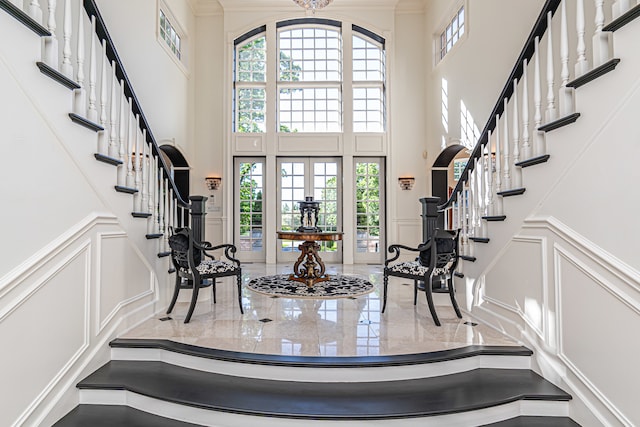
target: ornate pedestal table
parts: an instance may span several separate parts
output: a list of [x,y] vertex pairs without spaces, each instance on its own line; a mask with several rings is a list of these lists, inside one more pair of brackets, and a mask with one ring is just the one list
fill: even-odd
[[293,266],[294,273],[289,276],[289,280],[305,283],[310,287],[319,282],[329,280],[329,276],[325,274],[325,266],[321,258],[318,253],[320,246],[317,242],[324,241],[338,241],[342,240],[343,232],[308,232],[278,231],[277,234],[278,239],[300,241],[304,241],[298,247],[302,253]]

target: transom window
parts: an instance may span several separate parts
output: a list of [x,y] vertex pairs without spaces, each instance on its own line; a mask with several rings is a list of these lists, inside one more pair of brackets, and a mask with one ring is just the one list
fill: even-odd
[[456,43],[465,32],[465,10],[463,4],[447,25],[440,35],[439,50],[439,60],[443,59],[447,53],[451,50]]
[[[385,132],[385,64],[384,39],[360,27],[352,26],[352,51],[344,53],[342,23],[313,17],[277,23],[275,34],[267,34],[266,27],[258,28],[235,40],[234,83],[234,131],[243,133],[284,132],[344,132],[344,96],[352,96],[353,122],[348,124],[354,132]],[[267,75],[268,58],[277,58],[276,76]],[[353,73],[349,77],[343,74],[343,60],[352,61]],[[277,45],[277,55],[270,56],[268,51],[273,44]],[[267,129],[267,119],[273,115],[276,119],[268,122],[275,124],[273,129]],[[275,83],[275,91],[267,89],[269,81]],[[345,85],[352,88],[352,93],[343,93]]]
[[166,43],[168,47],[178,59],[181,59],[181,37],[176,30],[165,13],[162,9],[160,9],[159,16],[160,21],[159,30],[160,36]]

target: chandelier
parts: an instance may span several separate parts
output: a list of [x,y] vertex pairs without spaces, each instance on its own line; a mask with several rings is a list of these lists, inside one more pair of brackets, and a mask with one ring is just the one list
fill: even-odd
[[294,2],[308,11],[311,10],[314,14],[317,9],[321,9],[332,3],[333,0],[293,0]]

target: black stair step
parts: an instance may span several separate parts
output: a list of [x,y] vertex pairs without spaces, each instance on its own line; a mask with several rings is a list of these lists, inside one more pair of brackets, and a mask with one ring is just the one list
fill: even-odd
[[152,215],[151,213],[143,212],[132,212],[132,216],[135,218],[148,218]]
[[112,405],[87,405],[81,404],[75,408],[53,425],[53,427],[132,427],[197,427],[199,425],[162,417],[138,410],[126,406]]
[[580,427],[580,425],[570,418],[566,417],[556,417],[534,416],[521,416],[498,422],[484,425],[483,427]]
[[499,346],[473,345],[434,352],[361,357],[357,356],[338,357],[320,356],[316,357],[306,356],[294,356],[240,352],[203,347],[161,339],[131,339],[119,338],[110,342],[111,348],[124,348],[161,350],[208,359],[241,363],[275,366],[298,367],[314,367],[318,368],[327,367],[353,368],[402,366],[433,363],[457,360],[480,355],[507,356],[530,356],[534,353],[528,348],[521,346]]
[[171,255],[171,252],[169,251],[165,251],[167,252],[161,252],[157,254],[157,257],[160,258],[166,257]]
[[456,277],[463,278],[465,277],[463,273],[459,272],[455,271],[457,272],[454,272],[454,276]]
[[464,255],[459,255],[459,258],[464,260],[467,261],[474,262],[476,261],[476,257]]
[[42,73],[71,90],[78,89],[80,88],[79,84],[71,79],[70,79],[44,62],[36,62],[36,64]]
[[118,192],[130,194],[134,194],[138,192],[139,191],[135,188],[123,186],[114,186],[115,190]]
[[162,233],[153,233],[151,234],[147,234],[145,235],[146,239],[158,239],[164,236],[163,235]]
[[614,70],[621,59],[614,58],[599,66],[593,69],[579,77],[568,83],[566,86],[569,87],[577,88],[586,84],[609,72]]
[[517,189],[512,189],[498,192],[497,194],[503,197],[509,197],[518,195],[522,195],[526,190],[526,188],[515,188]]
[[515,166],[520,166],[518,167],[524,168],[539,164],[544,163],[548,161],[550,157],[550,155],[543,155],[535,157],[515,163]]
[[602,31],[616,31],[640,16],[640,4],[632,8],[624,14],[619,17],[604,27]]
[[115,166],[117,166],[123,163],[121,160],[111,157],[99,153],[95,153],[94,156],[98,161],[109,164]]
[[480,243],[489,243],[490,239],[489,238],[475,237],[469,237],[469,239],[475,242]]
[[199,408],[250,415],[319,420],[367,420],[440,415],[471,411],[522,400],[569,401],[571,396],[532,371],[521,369],[478,369],[454,374],[428,378],[375,382],[303,382],[271,380],[224,375],[185,368],[161,362],[133,361],[110,361],[77,385],[82,390],[125,390],[152,398]]
[[177,272],[175,271],[177,270],[173,267],[172,267],[168,269],[167,273],[170,274]]
[[499,221],[503,221],[506,219],[506,215],[500,215],[496,216],[484,216],[481,218],[487,221],[495,222]]
[[556,120],[539,127],[538,130],[544,132],[548,132],[573,123],[580,117],[580,113],[574,113],[561,118]]
[[71,120],[75,123],[94,131],[95,132],[104,131],[104,127],[103,127],[96,123],[91,121],[86,118],[74,113],[69,113],[69,116]]
[[40,36],[51,36],[51,33],[43,26],[33,19],[21,9],[8,0],[0,0],[0,9],[5,10],[8,14],[12,16],[28,28],[33,31]]

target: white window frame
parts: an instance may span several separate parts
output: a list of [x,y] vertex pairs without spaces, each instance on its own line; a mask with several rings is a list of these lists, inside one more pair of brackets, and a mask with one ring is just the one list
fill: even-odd
[[[468,0],[462,0],[455,3],[454,7],[448,11],[438,28],[437,33],[433,35],[434,41],[434,64],[437,65],[444,61],[454,49],[456,49],[468,37],[469,29],[469,13]],[[449,40],[446,35],[448,29],[453,27],[454,22],[457,22],[458,17],[461,10],[463,10],[464,21],[463,26],[463,35],[457,34],[460,27],[458,23],[451,35],[452,40],[455,34],[457,36],[450,47],[446,47]],[[444,36],[444,50],[442,40]]]
[[[184,73],[188,75],[188,71],[187,42],[188,38],[186,32],[164,0],[158,0],[156,14],[156,39],[165,51]],[[179,52],[179,56],[175,53],[167,43],[166,39],[161,34],[161,13],[164,14],[165,18],[173,29],[180,41]]]

